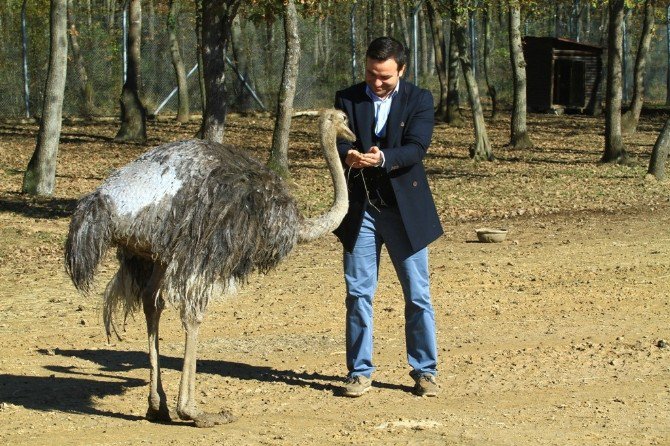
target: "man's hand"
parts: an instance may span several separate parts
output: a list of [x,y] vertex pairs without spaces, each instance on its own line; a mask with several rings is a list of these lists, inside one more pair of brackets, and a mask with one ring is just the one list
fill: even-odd
[[354,149],[348,150],[345,162],[349,167],[355,168],[376,167],[382,164],[383,159],[381,151],[377,146],[373,146],[367,153],[363,154]]

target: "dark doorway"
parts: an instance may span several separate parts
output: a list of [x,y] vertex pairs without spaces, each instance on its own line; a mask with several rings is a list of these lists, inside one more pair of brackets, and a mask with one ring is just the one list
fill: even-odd
[[585,78],[586,66],[584,61],[565,59],[556,59],[554,62],[554,93],[553,104],[562,105],[568,107],[585,107]]

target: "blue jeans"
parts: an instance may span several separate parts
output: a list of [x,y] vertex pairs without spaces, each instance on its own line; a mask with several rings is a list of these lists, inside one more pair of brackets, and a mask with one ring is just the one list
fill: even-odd
[[437,374],[437,355],[434,313],[430,298],[427,248],[413,253],[398,210],[394,208],[382,208],[378,210],[368,205],[359,234],[352,252],[344,252],[344,273],[347,293],[346,300],[346,359],[349,376],[362,375],[370,377],[375,368],[372,362],[373,350],[373,299],[377,286],[381,245],[385,244],[401,285],[405,302],[405,334],[408,362],[412,370],[409,374],[416,376],[424,373]]

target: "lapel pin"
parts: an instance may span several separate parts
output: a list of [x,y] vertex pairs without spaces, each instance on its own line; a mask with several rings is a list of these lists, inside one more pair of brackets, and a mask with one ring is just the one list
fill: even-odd
[[405,124],[404,121],[401,121],[400,123],[400,127],[404,127]]

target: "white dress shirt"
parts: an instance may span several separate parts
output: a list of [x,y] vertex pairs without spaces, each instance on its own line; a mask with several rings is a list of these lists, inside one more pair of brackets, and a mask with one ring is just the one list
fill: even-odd
[[[374,94],[366,84],[366,92],[373,102],[375,123],[375,127],[374,131],[376,136],[383,139],[386,135],[386,126],[393,99],[398,94],[400,82],[398,82],[392,92],[383,99]],[[381,160],[378,166],[383,166],[385,162],[383,151],[380,151]]]

